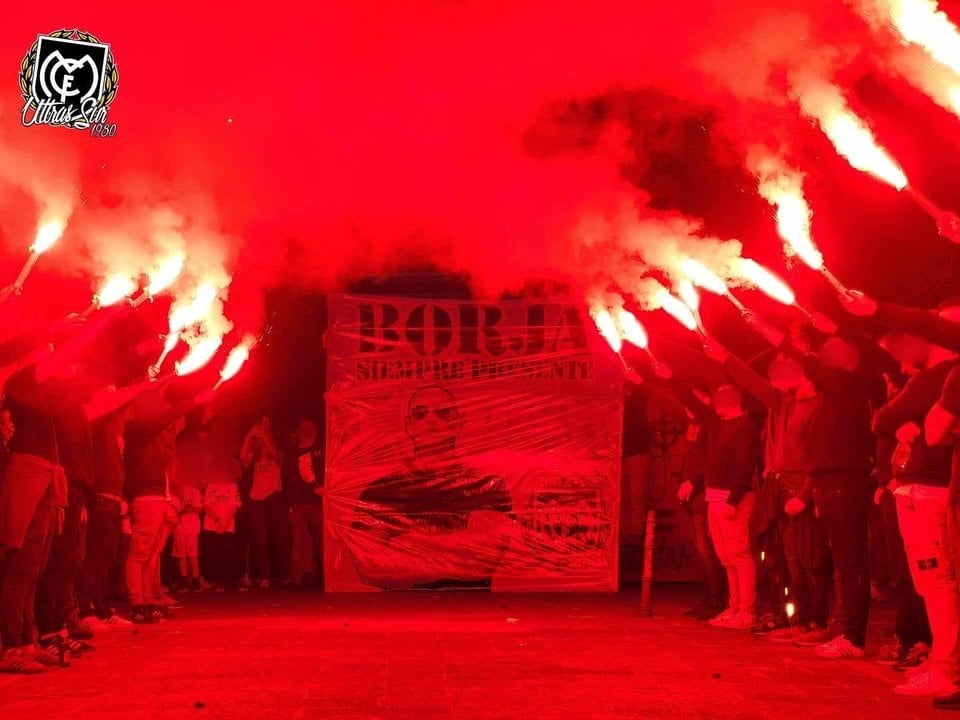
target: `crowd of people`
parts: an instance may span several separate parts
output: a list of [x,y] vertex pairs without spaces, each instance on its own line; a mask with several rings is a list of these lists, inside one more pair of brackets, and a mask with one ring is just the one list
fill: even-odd
[[[278,443],[266,416],[251,429],[238,450],[226,451],[211,441],[206,430],[213,389],[170,377],[157,379],[145,360],[138,380],[117,388],[87,363],[98,351],[93,344],[117,318],[116,313],[104,311],[38,331],[35,327],[0,344],[0,432],[0,672],[39,674],[92,650],[95,633],[171,619],[177,606],[176,593],[267,588],[273,583],[293,588],[314,588],[321,582],[323,465],[320,433],[312,420],[302,419],[284,443]],[[168,556],[174,559],[166,584],[161,582],[161,565]]]
[[[960,597],[955,560],[960,544],[960,301],[930,311],[900,307],[851,291],[840,297],[848,315],[833,320],[818,314],[786,332],[747,312],[745,320],[775,348],[762,373],[705,335],[704,353],[722,368],[728,380],[712,388],[689,386],[653,360],[626,375],[674,427],[685,428],[690,449],[678,495],[689,511],[699,552],[707,569],[704,600],[688,614],[718,628],[761,634],[773,642],[810,647],[821,659],[864,659],[871,602],[871,558],[884,556],[885,583],[898,588],[897,641],[879,650],[878,661],[905,671],[898,694],[933,698],[938,707],[960,709]],[[93,344],[114,318],[108,311],[7,339],[0,347],[2,453],[0,460],[0,672],[39,673],[90,650],[95,633],[171,618],[178,593],[268,588],[274,584],[301,589],[322,584],[324,466],[321,435],[313,422],[303,419],[282,443],[264,416],[235,449],[213,448],[207,431],[212,390],[201,384],[160,379],[144,365],[133,382],[113,383],[86,366]],[[758,570],[772,576],[771,613],[758,617]],[[162,558],[167,547],[175,565],[167,588],[161,581]],[[627,456],[625,473],[636,466]]]
[[[931,312],[880,302],[851,290],[840,298],[847,313],[834,319],[816,313],[785,332],[749,312],[743,317],[774,349],[760,372],[712,338],[704,337],[704,353],[722,369],[726,380],[710,390],[679,383],[668,368],[655,362],[627,373],[635,388],[659,408],[661,421],[686,429],[690,446],[677,496],[687,509],[706,573],[703,601],[687,613],[718,628],[749,632],[774,642],[810,648],[820,658],[837,661],[864,658],[872,593],[896,586],[896,641],[880,646],[877,661],[905,672],[894,690],[901,695],[932,698],[936,707],[960,710],[960,588],[956,567],[960,545],[960,302],[947,301]],[[758,618],[758,571],[769,575],[772,598],[760,600],[774,611]]]

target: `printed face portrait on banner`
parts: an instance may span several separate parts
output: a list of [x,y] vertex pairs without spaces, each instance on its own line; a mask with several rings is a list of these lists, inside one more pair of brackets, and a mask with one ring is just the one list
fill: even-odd
[[619,364],[595,338],[577,307],[560,303],[505,302],[496,304],[376,297],[339,296],[331,299],[328,364],[325,575],[327,588],[334,591],[468,588],[502,590],[609,590],[616,589],[622,407]]

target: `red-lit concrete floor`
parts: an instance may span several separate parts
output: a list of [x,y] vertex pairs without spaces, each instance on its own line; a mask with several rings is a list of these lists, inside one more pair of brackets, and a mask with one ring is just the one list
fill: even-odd
[[[332,596],[265,591],[236,595],[190,595],[175,621],[99,637],[96,651],[40,678],[0,676],[0,719],[146,718],[281,718],[291,720],[306,718],[545,718],[565,720],[588,718],[866,718],[875,719],[950,716],[931,709],[929,701],[897,698],[888,690],[899,676],[871,661],[834,664],[814,659],[810,651],[782,647],[735,632],[718,630],[680,617],[691,596],[688,588],[658,588],[657,619],[637,617],[637,594],[574,595],[405,594]],[[887,604],[874,613],[877,627],[891,622],[893,608]]]

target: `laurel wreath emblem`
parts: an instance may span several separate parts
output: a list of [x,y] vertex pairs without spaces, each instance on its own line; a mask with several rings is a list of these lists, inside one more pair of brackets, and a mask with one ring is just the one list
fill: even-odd
[[[37,103],[36,98],[32,94],[32,84],[36,65],[38,46],[37,40],[25,56],[21,64],[19,79],[22,98],[29,107],[36,107]],[[118,87],[118,73],[112,52],[108,51],[105,72],[103,90],[96,109],[107,107],[112,103],[116,95]],[[77,40],[85,42],[100,43],[98,39],[91,34],[83,32],[77,29],[61,29],[47,34],[48,37]],[[79,119],[73,123],[65,125],[65,127],[77,128],[79,123],[84,122]]]

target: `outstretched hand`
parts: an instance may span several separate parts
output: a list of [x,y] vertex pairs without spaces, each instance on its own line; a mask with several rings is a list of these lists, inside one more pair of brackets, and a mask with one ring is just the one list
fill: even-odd
[[19,293],[19,288],[15,285],[12,284],[7,286],[0,289],[0,303],[3,303],[11,297]]
[[669,366],[659,360],[655,360],[653,363],[652,368],[655,375],[659,378],[665,380],[670,380],[673,376],[673,371]]
[[822,313],[817,312],[810,314],[810,324],[818,331],[827,335],[833,335],[837,332],[838,328],[837,324],[832,319]]
[[626,380],[631,383],[638,386],[643,384],[644,378],[634,369],[630,367],[624,367],[624,375]]
[[874,315],[877,310],[877,301],[860,291],[854,290],[849,290],[845,293],[840,294],[840,301],[846,311],[858,317],[869,317]]
[[772,346],[777,347],[781,346],[785,338],[784,333],[766,322],[755,313],[751,311],[747,311],[742,314],[744,321],[765,338]]
[[704,340],[703,347],[704,353],[711,359],[719,363],[722,363],[726,361],[730,354],[728,350],[715,340],[709,337]]
[[943,237],[955,243],[960,243],[960,217],[955,213],[948,211],[944,211],[936,218],[939,234]]

